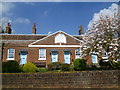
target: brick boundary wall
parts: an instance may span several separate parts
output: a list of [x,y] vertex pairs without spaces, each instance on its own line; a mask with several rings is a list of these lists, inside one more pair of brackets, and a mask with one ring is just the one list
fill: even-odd
[[2,74],[2,88],[119,88],[120,90],[120,70],[109,70],[107,71],[90,71],[74,72],[65,72],[53,73],[49,72],[45,73],[19,73],[13,74],[8,73]]

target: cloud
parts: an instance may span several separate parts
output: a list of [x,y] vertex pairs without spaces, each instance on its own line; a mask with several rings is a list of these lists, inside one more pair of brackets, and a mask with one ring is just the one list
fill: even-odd
[[113,17],[115,12],[118,12],[118,5],[114,3],[109,7],[107,8],[109,9],[103,9],[99,11],[101,12],[97,13],[94,13],[94,15],[92,19],[89,23],[88,25],[88,29],[91,29],[93,27],[93,23],[96,22],[98,22],[100,19],[101,14],[104,18],[105,17],[108,16],[112,18]]
[[18,18],[13,22],[18,23],[30,24],[28,23],[32,22],[27,18]]
[[5,26],[6,27],[8,22],[12,23],[10,22],[12,22],[9,18],[5,17],[1,17],[3,18],[0,18],[0,25],[3,30],[5,30]]
[[10,11],[16,6],[12,3],[4,3],[0,2],[0,13],[2,13],[4,17],[5,14],[6,16],[7,14],[7,16],[12,14]]
[[13,21],[9,18],[8,17],[13,14],[10,12],[14,7],[14,4],[12,3],[4,3],[0,2],[0,26],[4,31],[6,27],[8,22],[12,23],[11,22]]

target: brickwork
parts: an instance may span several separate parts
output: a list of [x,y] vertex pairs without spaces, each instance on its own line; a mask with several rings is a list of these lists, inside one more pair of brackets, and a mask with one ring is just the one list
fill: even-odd
[[111,70],[107,71],[90,71],[76,72],[72,72],[50,73],[27,73],[7,74],[2,74],[2,87],[5,88],[118,88],[120,89],[119,85],[120,77],[120,71],[118,70]]

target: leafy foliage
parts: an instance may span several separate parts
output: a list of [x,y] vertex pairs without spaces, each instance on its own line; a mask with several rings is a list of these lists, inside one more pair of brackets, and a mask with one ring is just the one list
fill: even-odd
[[92,23],[92,28],[89,30],[88,31],[84,38],[84,55],[92,54],[92,53],[96,54],[100,56],[102,56],[104,51],[106,52],[108,59],[109,60],[111,65],[114,65],[111,62],[115,60],[116,62],[119,58],[120,60],[120,20],[118,14],[118,8],[116,8],[112,11],[111,15],[104,15],[100,14],[99,16],[99,20],[95,21],[92,22],[91,25]]
[[50,64],[48,64],[48,69],[49,71],[56,70],[60,70],[61,68],[61,63],[59,62],[54,62]]
[[85,70],[86,68],[86,63],[84,59],[76,59],[74,62],[74,70],[78,71],[82,70]]
[[47,68],[39,68],[39,70],[37,71],[42,72],[47,72],[48,71]]
[[9,61],[5,63],[4,61],[2,64],[4,65],[2,65],[2,69],[3,73],[16,73],[21,71],[19,65],[17,61],[13,60]]
[[33,63],[29,62],[25,64],[24,65],[22,69],[23,69],[23,72],[29,73],[33,73],[38,71],[38,69]]
[[6,71],[6,62],[2,62],[2,73],[5,73]]
[[70,64],[67,64],[65,63],[61,65],[61,70],[64,71],[70,71]]

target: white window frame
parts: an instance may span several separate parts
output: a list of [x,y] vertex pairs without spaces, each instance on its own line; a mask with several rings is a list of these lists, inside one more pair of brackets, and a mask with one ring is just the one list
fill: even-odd
[[[39,51],[39,59],[37,60],[46,60],[46,49],[42,48],[40,48]],[[43,49],[45,50],[45,57],[43,58],[40,57],[40,50]]]
[[[15,60],[14,57],[15,59],[15,49],[13,48],[8,48],[7,59],[8,60]],[[14,51],[13,50],[14,54],[13,52],[13,58],[10,58],[9,55],[10,49],[13,49]]]
[[77,55],[76,50],[79,49],[80,49],[80,53],[79,58],[82,58],[81,55],[82,52],[80,48],[76,48],[75,51],[75,59],[77,59],[76,55],[77,57],[76,53]]

